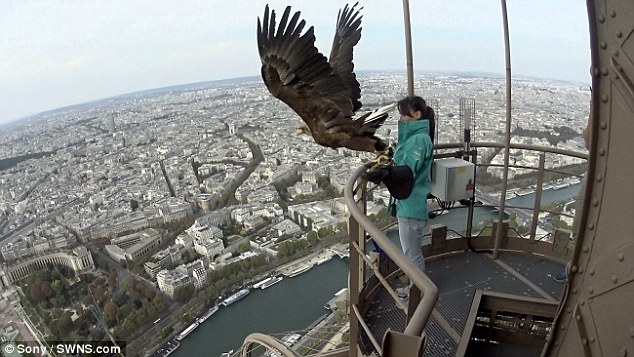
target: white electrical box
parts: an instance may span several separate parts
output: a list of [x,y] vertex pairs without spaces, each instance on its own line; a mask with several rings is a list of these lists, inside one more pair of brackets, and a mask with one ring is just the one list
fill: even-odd
[[432,165],[431,180],[432,184],[431,193],[436,197],[443,201],[456,201],[473,197],[475,185],[474,174],[474,164],[464,160],[456,158],[447,158],[434,160]]

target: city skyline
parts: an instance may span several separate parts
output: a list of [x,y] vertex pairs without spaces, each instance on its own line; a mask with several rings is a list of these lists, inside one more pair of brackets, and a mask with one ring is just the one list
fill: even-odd
[[[95,297],[116,340],[125,340],[130,355],[165,351],[173,337],[180,341],[213,312],[209,298],[226,306],[234,301],[225,290],[237,291],[266,277],[246,281],[246,273],[223,269],[251,266],[255,269],[273,269],[290,279],[327,261],[347,247],[302,256],[300,261],[277,266],[277,262],[310,246],[330,247],[341,238],[333,233],[345,230],[349,219],[347,205],[341,196],[349,181],[351,168],[363,165],[371,154],[321,148],[307,136],[292,136],[298,120],[292,110],[267,94],[264,86],[253,81],[212,83],[199,87],[150,92],[116,100],[96,102],[40,116],[37,122],[26,122],[0,134],[0,150],[8,160],[0,173],[0,222],[2,283],[12,291],[11,299],[20,300],[15,286],[43,264],[60,259],[80,274],[96,271],[93,291],[102,291]],[[580,134],[586,122],[588,89],[580,85],[551,81],[520,80],[515,83],[517,125],[513,143],[541,148],[550,146],[573,153],[580,150]],[[504,124],[503,77],[431,75],[418,83],[420,89],[442,103],[437,144],[460,140],[460,123],[456,99],[469,92],[477,93],[473,142],[500,142]],[[70,333],[81,341],[99,341],[104,335],[87,308],[77,307],[77,313],[92,322],[78,326],[66,322],[64,330],[54,311],[75,308],[74,302],[89,298],[77,288],[68,298],[58,290],[45,301],[50,302],[42,313],[49,321],[32,331],[48,328],[57,339]],[[369,108],[391,101],[404,90],[406,75],[383,72],[366,77],[364,102]],[[525,152],[512,155],[516,167],[509,171],[509,201],[536,194],[523,177],[541,160],[537,153]],[[490,198],[500,188],[502,152],[493,147],[479,147],[477,159],[487,170],[489,183],[479,179],[480,197]],[[542,202],[547,205],[548,192],[557,192],[557,202],[570,198],[578,182],[572,175],[564,180],[544,180]],[[544,155],[544,168],[555,169],[582,165],[584,160],[576,156]],[[365,203],[368,215],[377,217],[390,197],[386,188],[374,188],[372,199]],[[380,128],[380,137],[398,138],[398,128],[394,119]],[[6,321],[31,321],[17,316],[19,302],[5,305]],[[127,284],[108,283],[108,270],[134,284],[123,292],[116,290]],[[114,296],[127,297],[128,301],[151,293],[155,297],[134,308]],[[237,348],[245,337],[237,331],[219,349]],[[458,216],[445,224],[452,231],[460,233],[468,222]],[[190,356],[189,346],[201,347],[194,334],[180,350],[182,356]],[[517,219],[526,228],[532,214],[518,214]],[[473,224],[486,225],[486,216],[474,216]],[[157,324],[171,333],[156,334]]]
[[[44,2],[32,1],[17,3],[1,0],[4,10],[0,17],[0,29],[5,35],[0,41],[0,51],[5,55],[0,60],[0,93],[5,103],[0,110],[0,125],[45,111],[133,92],[176,85],[259,75],[260,64],[255,38],[256,18],[262,15],[266,2],[280,14],[289,1],[260,1],[225,4],[213,4],[197,0],[177,3],[69,1]],[[414,70],[419,71],[452,71],[503,74],[505,68],[500,4],[496,2],[474,3],[460,0],[447,3],[412,2],[410,6],[414,47]],[[508,4],[513,75],[589,83],[589,42],[585,4],[568,0],[552,4],[542,1]],[[405,70],[402,3],[386,4],[375,1],[364,1],[362,39],[355,49],[355,70]],[[308,26],[315,26],[316,45],[321,52],[328,56],[337,12],[346,2],[328,0],[317,4],[290,2],[294,11],[300,10]]]

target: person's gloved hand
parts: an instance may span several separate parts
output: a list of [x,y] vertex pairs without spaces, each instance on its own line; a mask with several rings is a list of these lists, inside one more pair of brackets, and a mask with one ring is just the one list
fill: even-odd
[[392,196],[397,199],[404,199],[410,196],[413,186],[413,174],[409,167],[405,165],[400,166],[382,167],[375,168],[365,174],[367,180],[376,184],[383,182]]

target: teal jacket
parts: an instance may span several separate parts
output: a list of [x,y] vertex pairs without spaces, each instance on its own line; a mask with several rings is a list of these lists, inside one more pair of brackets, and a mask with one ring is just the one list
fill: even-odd
[[424,220],[428,220],[427,196],[431,189],[430,172],[433,159],[433,145],[429,133],[429,120],[419,120],[410,122],[398,121],[398,142],[393,157],[394,165],[407,165],[412,171],[414,178],[413,188],[409,197],[402,200],[396,200],[397,212],[397,216],[413,218]]

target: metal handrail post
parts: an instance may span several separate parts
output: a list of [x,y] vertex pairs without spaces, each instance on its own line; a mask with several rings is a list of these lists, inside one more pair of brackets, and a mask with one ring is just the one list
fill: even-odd
[[501,244],[502,237],[507,235],[503,231],[503,227],[502,223],[504,218],[505,204],[507,187],[510,143],[511,113],[511,71],[510,48],[507,9],[505,0],[501,0],[503,20],[505,49],[506,71],[506,119],[504,157],[504,164],[502,188],[500,198],[500,205],[497,228],[494,245],[493,258],[497,259],[499,255],[499,248]]
[[350,246],[349,265],[350,272],[348,277],[349,299],[349,324],[350,328],[349,332],[350,344],[350,357],[358,357],[358,351],[357,347],[359,343],[360,331],[359,327],[360,323],[357,315],[352,313],[354,306],[358,305],[359,301],[359,295],[363,282],[363,274],[362,261],[358,255],[353,253],[354,242],[358,242],[361,236],[364,235],[362,228],[354,216],[350,215],[348,219],[349,245]]
[[[470,198],[469,197],[468,213],[467,217],[466,234],[467,238],[472,238],[473,219],[475,199],[476,190],[474,189]],[[472,152],[470,148],[471,154],[471,158],[470,156],[471,161],[474,165],[473,170],[473,182],[475,188],[476,186],[476,176],[477,154],[476,150],[472,150]]]
[[532,221],[531,223],[530,240],[535,240],[537,225],[538,225],[539,215],[541,207],[541,199],[543,180],[544,171],[545,163],[545,153],[541,152],[539,156],[539,167],[535,195],[535,200],[534,204]]

